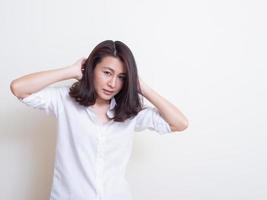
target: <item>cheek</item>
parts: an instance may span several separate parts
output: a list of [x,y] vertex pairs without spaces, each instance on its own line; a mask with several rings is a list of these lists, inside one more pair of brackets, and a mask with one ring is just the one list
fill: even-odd
[[96,85],[102,85],[105,81],[104,75],[103,77],[101,74],[96,74],[95,77],[94,81]]

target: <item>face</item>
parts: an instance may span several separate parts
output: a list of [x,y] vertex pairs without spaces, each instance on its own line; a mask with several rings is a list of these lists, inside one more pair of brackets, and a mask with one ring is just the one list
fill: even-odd
[[102,61],[96,65],[94,72],[94,87],[96,91],[97,95],[97,100],[109,101],[112,97],[119,93],[123,86],[126,76],[126,72],[122,62],[121,62],[119,58],[116,58],[111,56],[107,56],[103,58],[102,57]]

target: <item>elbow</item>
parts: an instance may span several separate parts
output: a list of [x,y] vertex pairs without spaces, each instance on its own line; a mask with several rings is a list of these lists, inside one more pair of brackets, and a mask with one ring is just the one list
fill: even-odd
[[183,125],[180,125],[177,131],[181,132],[182,131],[183,131],[188,128],[189,124],[188,126],[189,123],[188,120],[186,120],[181,124]]
[[189,124],[188,120],[186,120],[181,123],[180,121],[178,125],[172,126],[171,127],[172,132],[179,132],[183,131],[188,128]]
[[10,90],[12,93],[12,94],[16,96],[16,89],[14,88],[16,88],[14,80],[10,83]]
[[16,96],[18,98],[23,98],[26,96],[24,95],[20,92],[19,87],[15,80],[13,80],[10,84],[10,90],[14,96]]

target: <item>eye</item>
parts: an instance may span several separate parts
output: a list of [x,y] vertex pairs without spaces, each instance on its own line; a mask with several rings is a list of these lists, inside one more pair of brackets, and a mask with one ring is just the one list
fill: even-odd
[[120,76],[119,79],[123,81],[127,79],[126,78],[125,76]]
[[109,75],[110,75],[112,74],[108,71],[104,71],[104,74]]

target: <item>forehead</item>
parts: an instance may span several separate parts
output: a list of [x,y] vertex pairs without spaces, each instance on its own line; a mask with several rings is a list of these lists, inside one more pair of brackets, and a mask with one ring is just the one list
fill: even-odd
[[100,63],[99,62],[97,66],[102,69],[108,69],[118,74],[122,73],[126,73],[125,67],[124,66],[120,59],[115,57],[109,56],[107,56],[103,58],[102,59]]

